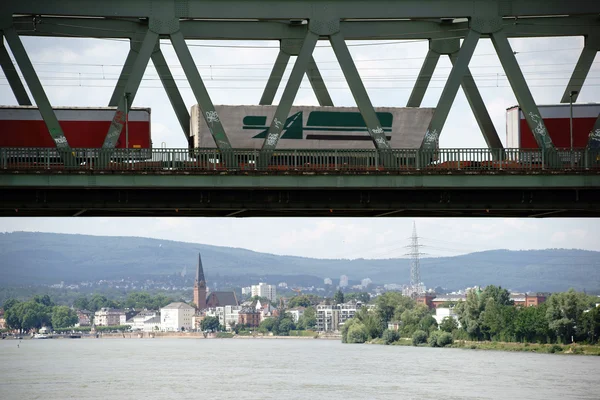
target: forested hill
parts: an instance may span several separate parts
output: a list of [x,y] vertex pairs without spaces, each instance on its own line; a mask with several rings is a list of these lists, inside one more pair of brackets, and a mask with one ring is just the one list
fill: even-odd
[[[272,255],[243,249],[133,237],[111,237],[22,232],[0,234],[0,286],[7,286],[121,278],[154,275],[168,275],[181,272],[185,268],[193,275],[198,252],[202,253],[204,269],[209,280],[217,274],[224,276],[308,275],[333,278],[335,284],[340,275],[345,274],[353,281],[368,277],[377,283],[408,283],[410,263],[405,259],[369,260],[334,260]],[[600,290],[600,252],[578,250],[550,249],[549,250],[519,251],[494,250],[453,257],[426,258],[421,261],[421,277],[428,287],[442,286],[451,289],[458,289],[470,286],[494,284],[515,290],[562,291],[572,287],[578,290]]]

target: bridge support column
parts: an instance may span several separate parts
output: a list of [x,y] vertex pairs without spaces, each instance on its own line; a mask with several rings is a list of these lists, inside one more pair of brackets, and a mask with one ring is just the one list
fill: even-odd
[[[298,56],[302,45],[302,40],[285,39],[280,42],[280,50],[268,80],[259,104],[262,105],[271,105],[281,82],[282,78],[291,56]],[[306,73],[312,88],[316,96],[320,106],[333,106],[333,103],[317,65],[314,59],[311,55],[307,68]]]
[[362,116],[365,122],[369,134],[372,138],[380,158],[384,165],[389,166],[393,166],[391,148],[366,90],[361,79],[358,71],[343,37],[339,31],[330,36],[330,41],[343,73]]
[[15,97],[19,105],[24,106],[31,106],[32,103],[27,93],[15,67],[14,66],[7,50],[4,44],[4,39],[2,35],[0,35],[0,65]]
[[[490,116],[472,75],[468,67],[466,73],[463,77],[461,85],[470,106],[489,149],[503,150],[503,146]],[[457,53],[449,54],[452,65],[456,64],[457,60]],[[494,151],[492,154],[495,160],[503,157],[502,155]]]
[[2,30],[4,34],[18,65],[29,88],[36,104],[54,142],[65,165],[72,165],[74,160],[70,152],[70,147],[53,109],[23,45],[15,29],[11,26]]
[[273,101],[282,79],[283,75],[288,64],[290,58],[289,54],[280,49],[272,70],[269,77],[261,98],[258,105],[272,105]]
[[168,65],[160,48],[157,48],[152,54],[151,58],[157,72],[171,104],[185,136],[188,141],[189,147],[193,147],[193,143],[191,143],[190,128],[190,114],[170,70]]
[[[430,41],[429,44],[430,48],[427,55],[408,103],[407,106],[412,107],[420,107],[424,95],[440,55],[447,55],[450,59],[452,66],[456,64],[460,47],[460,42],[458,38],[454,39]],[[465,74],[462,78],[461,85],[467,99],[487,144],[489,149],[502,149],[503,146],[498,135],[475,82],[468,67],[467,68]],[[502,152],[493,151],[492,158],[496,160],[504,158]]]
[[333,102],[328,91],[324,81],[316,63],[312,55],[308,65],[307,72],[307,76],[314,92],[316,96],[320,106],[334,106]]
[[176,53],[186,76],[209,129],[215,141],[216,146],[222,151],[227,151],[231,149],[231,145],[227,136],[207,90],[200,75],[181,31],[177,30],[176,32],[170,34],[170,38]]
[[[111,124],[102,146],[105,149],[113,149],[119,139],[126,120],[125,115],[128,113],[136,94],[153,51],[158,42],[158,34],[149,29],[145,35],[137,56],[134,55],[134,60],[126,80],[124,91],[119,96],[117,108]],[[128,93],[128,98],[125,97],[124,93]],[[118,85],[115,92],[119,90]]]
[[[468,70],[468,65],[481,35],[482,34],[474,30],[470,30],[467,35],[457,56],[453,63],[453,67],[450,73],[437,106],[422,143],[421,149],[432,153],[437,147],[439,135],[444,125],[463,78]],[[427,162],[427,157],[423,161]]]
[[272,121],[265,137],[259,156],[259,167],[265,168],[270,160],[270,156],[275,149],[284,127],[294,100],[297,93],[306,70],[319,37],[320,36],[309,30],[304,40],[293,68]]
[[561,103],[570,103],[571,99],[570,92],[576,92],[573,96],[572,101],[576,102],[598,51],[600,51],[600,36],[596,37],[588,37],[585,38],[585,44],[571,77],[569,82],[561,99]]
[[430,82],[440,57],[440,54],[431,49],[431,40],[429,49],[422,67],[419,73],[417,80],[407,103],[407,107],[420,107],[421,104]]
[[556,165],[559,161],[555,149],[536,104],[530,91],[505,33],[501,30],[490,34],[491,39],[514,93],[520,106],[523,110],[526,120],[540,149],[544,149],[545,161],[551,165]]
[[129,51],[113,92],[108,104],[109,107],[117,107],[121,99],[125,93],[127,82],[132,72],[133,66],[139,54],[139,45],[135,45],[131,42]]

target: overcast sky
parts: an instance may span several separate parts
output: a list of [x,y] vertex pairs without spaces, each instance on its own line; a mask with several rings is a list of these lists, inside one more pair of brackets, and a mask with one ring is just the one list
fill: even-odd
[[[270,253],[333,258],[384,258],[404,255],[412,229],[413,219],[344,219],[290,218],[286,219],[124,218],[30,218],[24,219],[0,218],[0,231],[35,231],[108,235],[140,236],[246,248]],[[431,219],[415,219],[425,252],[431,255],[451,255],[496,248],[518,249],[573,248],[600,250],[600,221],[593,219]],[[53,106],[103,106],[107,104],[128,50],[128,43],[119,40],[32,38],[22,38]],[[209,45],[258,46],[263,48],[204,47],[198,42],[192,42],[191,51],[205,81],[214,104],[257,104],[277,53],[277,42],[202,42]],[[427,50],[427,42],[409,41],[401,44],[351,42],[351,50],[374,106],[401,107],[405,105]],[[554,38],[550,39],[510,39],[537,104],[558,104],[583,45],[583,38]],[[470,65],[474,76],[501,139],[505,143],[505,109],[517,104],[489,40],[481,40]],[[150,63],[133,105],[152,108],[152,133],[154,146],[185,147],[187,143],[154,69]],[[440,146],[446,148],[482,148],[485,143],[463,94],[460,90],[440,138]],[[314,54],[336,106],[356,106],[329,45],[322,41]],[[450,62],[442,56],[422,106],[435,107],[450,68]],[[600,102],[600,62],[597,58],[579,97],[579,102]],[[162,49],[176,79],[185,78],[169,42],[163,41]],[[318,105],[306,77],[294,105]],[[0,71],[0,104],[16,105],[16,101]],[[186,105],[191,108],[195,101],[186,80],[178,80]],[[276,99],[278,101],[285,83],[285,77]]]

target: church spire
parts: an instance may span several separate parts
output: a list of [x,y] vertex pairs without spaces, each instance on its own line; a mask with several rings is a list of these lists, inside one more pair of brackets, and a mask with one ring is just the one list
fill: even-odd
[[196,280],[195,282],[197,283],[205,281],[204,273],[203,268],[201,257],[201,255],[199,252],[198,258],[198,262],[196,274]]

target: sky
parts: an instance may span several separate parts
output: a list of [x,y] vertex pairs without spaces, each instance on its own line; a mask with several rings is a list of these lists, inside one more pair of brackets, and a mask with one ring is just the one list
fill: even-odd
[[[258,218],[252,219],[230,218],[147,218],[0,218],[0,232],[33,231],[125,236],[139,236],[245,248],[268,253],[330,258],[384,258],[404,256],[414,221],[423,245],[422,251],[432,256],[455,255],[490,249],[510,249],[577,248],[600,251],[600,221],[596,219],[466,219],[453,218],[381,219]],[[25,38],[23,42],[53,106],[106,106],[130,45],[122,40],[63,38]],[[257,105],[278,50],[278,42],[189,41],[190,49],[214,104]],[[374,106],[404,107],[427,51],[427,41],[411,41],[403,43],[350,42],[350,49]],[[537,104],[555,104],[559,102],[583,46],[583,38],[509,39]],[[505,127],[505,111],[517,103],[489,39],[481,39],[469,66],[502,141],[506,146]],[[185,148],[187,143],[154,69],[150,62],[133,106],[152,108],[152,134],[154,147]],[[440,138],[441,148],[484,148],[485,143],[463,93],[459,91]],[[320,42],[313,54],[336,106],[356,106],[328,42]],[[168,41],[162,41],[161,47],[181,90],[186,105],[190,108],[196,102],[173,50]],[[441,57],[422,107],[435,107],[451,66],[447,57]],[[577,102],[600,102],[600,61],[597,57]],[[294,105],[318,105],[306,77],[295,100]],[[16,102],[0,70],[0,104],[16,106]],[[275,100],[277,104],[287,79],[286,75]],[[295,60],[293,56],[286,74]]]

